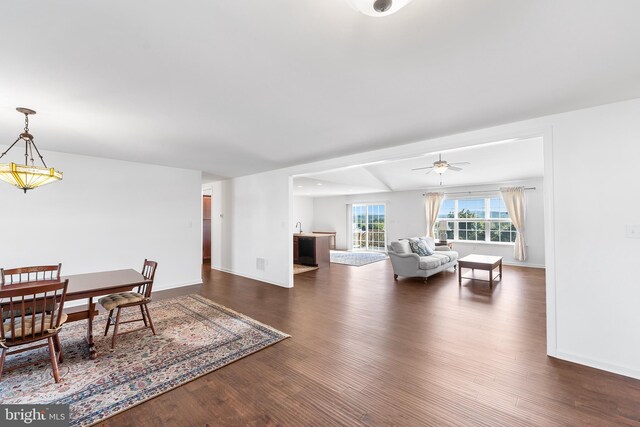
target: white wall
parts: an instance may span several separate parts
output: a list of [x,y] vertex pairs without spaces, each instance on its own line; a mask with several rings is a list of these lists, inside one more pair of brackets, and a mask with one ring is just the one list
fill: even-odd
[[[385,203],[387,208],[387,241],[426,234],[426,223],[423,191],[404,191],[398,192],[363,194],[349,196],[319,197],[314,199],[314,216],[317,226],[330,231],[336,231],[337,249],[348,249],[347,232],[349,226],[346,213],[348,204],[378,202]],[[537,187],[526,192],[527,202],[526,231],[527,259],[524,263],[513,259],[513,245],[481,243],[470,243],[458,242],[454,243],[454,249],[464,256],[470,253],[503,256],[506,264],[540,267],[544,266],[545,259],[544,240],[544,204],[542,179],[507,183],[511,186]],[[440,190],[446,192],[478,191],[495,190],[503,185],[499,183],[491,185],[474,186]]]
[[[285,287],[291,287],[293,274],[292,229],[292,210],[291,179],[285,174],[277,171],[248,176],[224,181],[213,185],[212,208],[212,215],[221,218],[212,224],[212,231],[221,237],[220,247],[214,244],[212,248],[212,267],[221,270]],[[258,264],[259,259],[264,260],[264,269],[260,269]]]
[[[640,98],[629,101],[535,119],[313,163],[226,181],[223,186],[227,192],[225,200],[241,219],[224,223],[225,237],[232,239],[226,245],[244,245],[245,249],[229,251],[225,263],[231,271],[248,276],[263,277],[265,281],[286,286],[293,285],[290,225],[292,220],[291,176],[387,159],[402,158],[505,139],[543,136],[545,147],[545,228],[548,238],[545,243],[547,282],[548,353],[558,357],[640,378],[640,312],[637,308],[640,292],[633,268],[640,253],[640,239],[625,239],[625,224],[640,224],[640,200],[637,189],[637,160],[640,156]],[[256,271],[255,258],[257,254],[268,254],[269,261],[266,274]],[[620,225],[616,228],[611,228],[613,214]],[[325,225],[316,220],[316,228]],[[601,167],[606,160],[608,167]]]
[[[7,267],[63,263],[62,275],[131,268],[140,270],[145,257],[159,262],[154,289],[201,283],[201,195],[200,172],[181,169],[52,152],[42,152],[48,164],[64,172],[62,181],[24,193],[20,190],[0,181],[0,238],[0,266]],[[22,160],[14,157],[11,151],[11,160]]]
[[314,198],[305,196],[294,196],[293,201],[293,223],[291,227],[292,232],[297,232],[298,230],[295,225],[299,220],[302,224],[302,228],[303,232],[319,231],[323,231],[315,228],[314,207]]

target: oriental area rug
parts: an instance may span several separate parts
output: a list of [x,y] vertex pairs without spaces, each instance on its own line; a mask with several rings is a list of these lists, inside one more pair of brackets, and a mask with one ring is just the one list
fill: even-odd
[[[70,404],[71,426],[86,426],[98,422],[289,337],[284,333],[197,295],[190,295],[172,299],[152,302],[149,306],[157,335],[147,329],[119,336],[115,351],[110,351],[111,329],[107,338],[103,336],[106,314],[94,318],[94,331],[98,356],[94,361],[90,359],[84,339],[86,332],[86,321],[66,323],[60,333],[65,360],[59,365],[62,381],[57,384],[53,381],[50,363],[46,360],[39,364],[5,371],[0,382],[0,401],[4,404],[39,403],[50,404]],[[20,365],[29,360],[48,359],[48,351],[42,348],[7,357],[6,368]],[[135,308],[122,310],[123,320],[140,317],[140,311]],[[142,322],[121,325],[122,331],[139,327]]]

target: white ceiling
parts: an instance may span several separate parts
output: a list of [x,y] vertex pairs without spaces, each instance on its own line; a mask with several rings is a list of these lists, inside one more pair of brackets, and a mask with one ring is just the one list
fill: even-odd
[[[432,188],[440,186],[440,175],[433,172],[427,174],[423,171],[415,171],[411,169],[429,166],[438,158],[438,153],[427,153],[420,157],[375,163],[368,165],[360,165],[348,168],[303,176],[294,178],[294,195],[316,197],[338,195],[362,194],[388,191],[401,191]],[[451,163],[468,162],[472,164],[460,166],[464,170],[458,171],[447,170],[442,176],[442,185],[448,187],[458,187],[508,182],[542,177],[544,172],[543,146],[541,137],[515,141],[492,143],[467,148],[443,151],[442,159]]]
[[640,1],[634,0],[415,0],[395,14],[382,18],[370,18],[353,10],[344,0],[220,1],[198,0],[117,0],[97,2],[78,0],[19,0],[5,3],[0,14],[0,144],[11,143],[21,128],[21,117],[12,110],[17,106],[33,107],[40,113],[32,120],[32,130],[43,149],[138,161],[204,170],[212,177],[242,175],[352,153],[640,96],[640,24]]

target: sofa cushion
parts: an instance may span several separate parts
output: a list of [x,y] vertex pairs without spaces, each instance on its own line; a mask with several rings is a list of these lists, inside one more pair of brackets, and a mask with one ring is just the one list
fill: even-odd
[[458,252],[454,251],[445,251],[447,252],[442,252],[449,257],[449,260],[450,262],[455,261],[457,260],[459,256]]
[[428,270],[438,268],[442,263],[442,258],[434,255],[429,255],[431,256],[421,256],[419,262],[419,268],[423,270]]
[[454,251],[436,251],[433,256],[438,256],[441,260],[443,265],[444,264],[455,261],[458,259],[458,253]]
[[412,253],[408,240],[400,240],[398,241],[394,241],[390,242],[390,245],[393,251],[398,254],[405,254]]
[[441,264],[445,264],[449,262],[450,260],[449,256],[445,253],[437,252],[432,255],[435,256],[440,259]]
[[425,241],[418,238],[409,238],[409,244],[411,248],[412,252],[417,254],[420,256],[428,256],[433,254],[433,250],[427,245]]

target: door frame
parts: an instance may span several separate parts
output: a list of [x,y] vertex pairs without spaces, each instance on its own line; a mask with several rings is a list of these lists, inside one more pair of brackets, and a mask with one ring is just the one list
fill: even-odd
[[[387,220],[388,216],[388,209],[387,202],[383,201],[368,201],[364,202],[354,202],[348,205],[348,220],[347,225],[348,233],[348,247],[350,251],[358,252],[359,251],[364,251],[385,252],[386,250],[388,239],[388,224]],[[369,215],[368,208],[370,206],[384,206],[384,241],[382,249],[375,249],[369,248],[369,240],[367,237],[366,248],[353,248],[353,207],[358,205],[363,205],[367,206],[366,220],[367,228],[369,223],[368,219]]]

